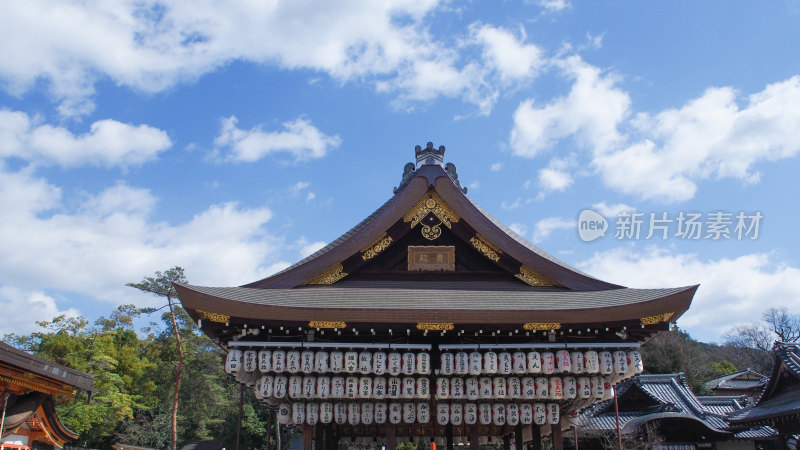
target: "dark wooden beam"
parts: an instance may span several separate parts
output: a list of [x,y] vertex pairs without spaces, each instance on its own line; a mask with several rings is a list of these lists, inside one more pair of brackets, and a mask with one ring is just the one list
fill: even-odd
[[302,431],[302,450],[312,450],[312,445],[314,430],[314,426],[307,424],[303,424]]
[[453,427],[452,423],[448,423],[445,428],[446,436],[446,446],[447,450],[453,450]]
[[531,442],[530,450],[542,450],[541,437],[541,429],[539,425],[533,424],[531,426],[532,435]]
[[562,432],[560,424],[556,424],[551,426],[552,433],[551,434],[552,438],[553,450],[563,450],[563,439]]
[[386,450],[395,450],[396,446],[396,426],[393,424],[387,422],[386,427],[386,442],[385,444]]
[[515,428],[514,430],[515,446],[516,450],[523,450],[523,428],[522,424],[518,424]]
[[480,450],[479,435],[479,426],[477,423],[469,427],[470,450]]

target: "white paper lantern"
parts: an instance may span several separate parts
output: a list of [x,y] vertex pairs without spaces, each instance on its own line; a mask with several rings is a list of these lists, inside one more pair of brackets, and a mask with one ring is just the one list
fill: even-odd
[[305,423],[305,404],[301,402],[296,402],[292,404],[292,420],[295,425],[299,425]]
[[598,353],[592,349],[588,351],[584,352],[584,364],[585,372],[590,374],[594,374],[599,372],[599,362]]
[[604,398],[605,394],[603,378],[599,377],[595,376],[596,377],[591,377],[592,397],[598,400]]
[[519,351],[512,354],[512,372],[516,374],[525,374],[527,371],[527,358],[524,352]]
[[415,423],[416,419],[416,409],[414,403],[409,402],[403,404],[403,419],[404,423],[409,424]]
[[389,377],[387,385],[387,397],[393,399],[397,399],[401,397],[402,393],[402,384],[400,378],[396,377]]
[[613,353],[614,372],[618,375],[625,375],[627,371],[627,354],[623,351],[620,350]]
[[498,356],[498,366],[497,373],[505,375],[512,373],[512,369],[513,365],[512,358],[511,354],[507,352],[501,352]]
[[559,377],[550,377],[548,381],[549,381],[549,398],[551,399],[558,400],[563,398],[563,380]]
[[330,366],[329,370],[334,373],[342,373],[344,370],[344,354],[340,351],[332,351],[329,356]]
[[577,385],[578,397],[582,399],[587,399],[592,397],[591,381],[589,377],[577,377]]
[[378,399],[382,399],[386,398],[387,390],[387,378],[378,376],[380,377],[376,377],[373,381],[373,398]]
[[278,406],[278,410],[277,419],[278,423],[284,425],[288,425],[292,420],[292,409],[290,404],[286,403],[282,403]]
[[505,425],[506,421],[506,408],[504,404],[500,403],[494,403],[492,406],[492,414],[493,424],[497,426],[501,426]]
[[327,351],[319,351],[314,354],[314,371],[318,373],[327,373],[329,369],[329,360],[330,356]]
[[359,372],[365,375],[371,373],[372,369],[372,353],[367,351],[363,351],[359,353]]
[[467,399],[471,400],[475,400],[479,398],[480,388],[478,379],[474,377],[470,377],[465,380],[465,391]]
[[286,371],[286,352],[283,350],[276,350],[272,352],[272,370],[277,373],[281,373]]
[[361,411],[360,404],[356,402],[351,402],[347,404],[348,417],[348,421],[347,419],[349,425],[359,425],[361,418]]
[[389,403],[389,420],[391,424],[399,424],[402,420],[403,414],[402,407],[402,403]]
[[519,406],[515,403],[509,403],[506,407],[506,421],[509,426],[515,426],[519,424],[520,420],[520,413]]
[[262,385],[263,381],[262,377],[261,377],[257,379],[257,380],[254,387],[254,393],[257,400],[263,400],[264,398],[263,394],[262,393]]
[[347,407],[347,403],[334,403],[334,419],[336,423],[341,425],[347,423],[348,416]]
[[520,423],[524,425],[528,425],[533,423],[533,408],[532,404],[528,403],[523,403],[519,405],[520,414],[519,412],[520,419]]
[[439,403],[436,405],[437,415],[437,423],[440,425],[447,425],[449,422],[450,411],[449,408],[449,404],[445,403]]
[[340,399],[345,397],[346,385],[345,378],[340,376],[336,376],[331,378],[331,398]]
[[372,372],[377,375],[382,375],[386,372],[387,358],[387,353],[380,351],[373,354],[373,363]]
[[462,351],[455,354],[455,365],[454,370],[456,374],[461,375],[467,375],[469,372],[469,355],[465,352]]
[[296,375],[289,377],[288,394],[290,398],[295,399],[299,399],[303,398],[303,377]]
[[536,388],[535,379],[532,377],[523,377],[521,381],[522,385],[522,398],[527,399],[536,399]]
[[555,373],[555,357],[554,353],[550,352],[542,352],[542,368],[541,373],[549,375]]
[[260,388],[260,393],[263,398],[269,398],[273,396],[274,378],[269,375],[265,375],[261,377]]
[[440,356],[440,374],[447,376],[452,375],[454,371],[454,354],[447,352],[443,352]]
[[615,397],[615,393],[614,387],[610,380],[604,379],[603,381],[603,385],[604,393],[603,400],[609,400]]
[[325,402],[320,404],[319,410],[320,412],[320,422],[324,424],[330,423],[333,419],[333,404],[329,402]]
[[514,399],[518,399],[522,398],[522,385],[520,379],[517,377],[509,377],[506,381],[507,387],[506,392],[507,398]]
[[273,394],[275,398],[281,399],[286,397],[288,388],[288,380],[286,376],[275,376],[274,381]]
[[248,373],[256,372],[258,364],[257,352],[254,350],[247,350],[243,352],[243,370]]
[[325,399],[329,398],[331,393],[331,381],[329,377],[324,375],[317,377],[316,395],[318,398]]
[[584,356],[582,352],[578,351],[574,351],[570,353],[571,365],[571,373],[576,374],[581,374],[585,372],[584,361]]
[[319,420],[319,405],[314,402],[310,402],[306,404],[306,423],[310,425],[315,425]]
[[507,387],[505,379],[501,377],[497,377],[492,380],[493,382],[493,398],[498,399],[502,399],[506,398],[506,389]]
[[560,408],[558,403],[548,403],[547,406],[547,424],[554,425],[558,424],[560,420]]
[[492,408],[491,404],[487,403],[478,403],[478,416],[479,422],[483,425],[488,425],[492,423]]
[[496,374],[498,370],[498,358],[497,353],[492,351],[488,351],[483,356],[483,362],[484,364],[483,369],[483,373],[488,374]]
[[308,374],[314,372],[314,358],[315,356],[313,351],[309,350],[304,350],[301,354],[300,364],[302,372]]
[[542,358],[540,353],[535,351],[531,351],[526,354],[527,364],[527,372],[535,374],[541,373],[542,367]]
[[402,398],[411,399],[415,397],[416,393],[416,382],[415,378],[411,377],[404,377],[402,384]]
[[359,397],[363,399],[368,399],[372,397],[372,378],[364,376],[365,377],[360,377],[359,382]]
[[480,377],[479,380],[479,386],[480,392],[479,397],[483,399],[488,399],[492,398],[493,394],[492,379],[488,377]]
[[358,353],[354,351],[348,351],[344,353],[344,371],[348,373],[356,373],[358,370]]
[[533,418],[534,424],[539,425],[543,425],[547,423],[547,409],[546,404],[542,403],[535,403],[533,406],[534,413]]
[[563,398],[568,399],[572,399],[576,398],[578,393],[577,382],[576,378],[571,376],[566,376],[568,377],[563,377],[562,384],[563,382]]
[[381,402],[379,402],[374,405],[374,417],[375,423],[379,424],[383,424],[387,421],[388,417],[388,404]]
[[296,373],[300,372],[300,352],[296,350],[289,350],[286,355],[286,371],[290,373]]
[[481,374],[483,365],[483,357],[480,352],[474,351],[469,354],[469,374],[476,376]]
[[643,363],[642,358],[640,352],[636,350],[632,350],[627,353],[628,365],[629,371],[633,374],[641,374],[643,371]]
[[316,377],[312,376],[307,376],[303,378],[303,398],[310,399],[315,398],[316,394],[316,386],[317,382]]
[[549,396],[549,383],[547,377],[535,377],[536,389],[536,399],[547,399]]
[[373,423],[374,417],[374,404],[369,402],[361,403],[361,423],[365,425],[369,425]]
[[416,357],[414,353],[410,352],[406,352],[402,354],[402,373],[406,375],[413,375],[416,370]]
[[263,373],[270,372],[272,365],[271,366],[272,352],[269,350],[260,350],[258,353],[258,370]]
[[358,387],[359,381],[358,377],[350,376],[345,379],[345,398],[354,399],[358,397]]
[[472,425],[476,423],[478,418],[478,406],[474,403],[466,403],[464,406],[464,423],[468,425]]
[[560,373],[571,372],[571,359],[569,351],[565,350],[560,350],[555,354],[556,360],[556,372]]
[[387,371],[390,375],[395,376],[400,374],[402,370],[402,355],[397,352],[392,352],[388,354],[387,367]]
[[228,351],[226,358],[225,367],[225,372],[229,374],[235,374],[241,369],[243,356],[243,352],[237,349],[233,349]]
[[614,372],[614,367],[613,358],[610,352],[606,351],[602,351],[598,353],[599,361],[599,372],[604,375],[608,375]]
[[455,426],[460,426],[463,421],[463,417],[464,413],[462,404],[458,403],[452,403],[449,408],[450,410],[450,416],[449,421]]
[[420,377],[416,379],[416,398],[422,399],[426,399],[430,398],[430,382],[429,378],[425,377]]
[[430,405],[426,402],[418,402],[416,405],[417,422],[423,424],[429,423],[430,419]]
[[460,400],[465,397],[464,386],[464,379],[459,377],[455,377],[450,380],[450,398],[456,400]]
[[438,401],[438,399],[448,399],[450,392],[450,383],[448,378],[440,377],[436,379],[436,392],[435,397]]
[[426,352],[421,352],[416,355],[416,373],[422,375],[429,375],[431,372],[431,361],[430,354]]

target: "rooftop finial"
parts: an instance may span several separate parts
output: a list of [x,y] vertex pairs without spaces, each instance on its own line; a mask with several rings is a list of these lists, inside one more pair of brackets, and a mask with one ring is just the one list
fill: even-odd
[[437,151],[434,147],[432,142],[428,142],[425,149],[423,149],[419,146],[415,146],[415,151],[417,163],[417,168],[419,168],[423,165],[444,165],[443,161],[445,150],[445,146],[440,146]]

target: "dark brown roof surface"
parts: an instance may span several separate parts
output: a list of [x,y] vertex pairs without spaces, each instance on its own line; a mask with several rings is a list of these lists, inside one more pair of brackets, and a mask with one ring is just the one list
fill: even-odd
[[2,342],[0,342],[0,362],[49,378],[85,391],[94,391],[93,383],[94,379],[93,375],[63,366],[33,355]]
[[[178,285],[178,292],[185,307],[240,317],[297,320],[308,320],[309,310],[326,315],[313,320],[356,320],[357,312],[367,314],[371,321],[401,321],[400,317],[406,315],[423,321],[422,317],[444,321],[477,323],[485,320],[492,323],[505,323],[521,321],[556,321],[570,323],[590,323],[604,321],[623,321],[674,311],[673,321],[687,310],[696,286],[664,289],[617,289],[600,291],[512,290],[491,290],[486,284],[475,290],[467,283],[461,283],[458,288],[430,289],[366,288],[320,287],[296,289],[267,289]],[[377,310],[393,312],[384,316],[374,314]],[[468,315],[481,320],[465,320]],[[299,319],[288,319],[293,316],[303,317]]]

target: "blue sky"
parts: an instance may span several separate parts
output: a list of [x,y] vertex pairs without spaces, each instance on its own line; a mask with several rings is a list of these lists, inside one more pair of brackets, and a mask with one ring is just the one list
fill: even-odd
[[[512,228],[553,255],[600,278],[632,287],[664,287],[701,283],[692,308],[678,323],[698,339],[717,342],[729,327],[754,320],[769,306],[796,308],[800,292],[798,181],[800,138],[800,4],[796,1],[754,2],[572,2],[565,0],[514,2],[453,2],[430,0],[299,2],[144,1],[100,2],[6,2],[0,22],[0,278],[0,304],[5,316],[0,332],[28,333],[42,320],[64,313],[96,318],[122,303],[158,304],[123,284],[180,264],[195,285],[237,285],[259,279],[298,260],[343,233],[389,198],[415,145],[445,145],[471,198]],[[638,211],[647,227],[651,212],[676,220],[680,213],[698,213],[704,223],[715,213],[761,215],[757,238],[685,239],[675,236],[677,221],[664,238],[615,239],[619,211]],[[606,216],[611,226],[605,237],[586,243],[578,237],[576,219],[588,207]]]

